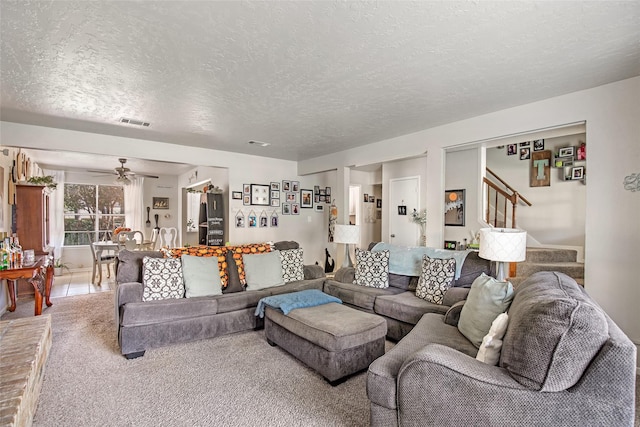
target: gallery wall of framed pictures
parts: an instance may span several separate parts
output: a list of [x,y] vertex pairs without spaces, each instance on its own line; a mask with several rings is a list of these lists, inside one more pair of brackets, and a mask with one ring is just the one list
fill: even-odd
[[[279,223],[278,213],[282,215],[300,215],[303,209],[309,209],[315,212],[323,213],[331,203],[331,187],[321,187],[315,184],[312,188],[301,188],[300,182],[295,180],[283,180],[278,182],[262,183],[251,183],[243,184],[242,191],[232,191],[232,201],[236,200],[241,201],[243,206],[247,207],[247,214],[241,208],[236,215],[236,228],[278,227]],[[270,208],[262,210],[262,206]],[[259,209],[250,209],[254,207]]]

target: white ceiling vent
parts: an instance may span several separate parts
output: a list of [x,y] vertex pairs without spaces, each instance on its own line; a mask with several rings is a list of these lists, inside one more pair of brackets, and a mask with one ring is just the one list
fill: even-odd
[[121,117],[119,121],[122,123],[124,123],[137,126],[149,127],[151,123],[147,122],[144,122],[139,120]]

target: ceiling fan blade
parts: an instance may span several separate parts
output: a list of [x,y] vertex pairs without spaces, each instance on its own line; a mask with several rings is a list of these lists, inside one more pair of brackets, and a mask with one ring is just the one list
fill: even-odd
[[132,172],[131,172],[130,175],[140,176],[143,177],[152,178],[156,179],[160,177],[156,175],[145,174]]
[[112,175],[116,175],[118,174],[113,172],[115,171],[107,170],[87,170],[87,172],[92,173],[96,173]]

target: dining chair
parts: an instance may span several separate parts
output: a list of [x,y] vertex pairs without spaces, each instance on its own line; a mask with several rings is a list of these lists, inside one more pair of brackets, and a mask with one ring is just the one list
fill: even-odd
[[159,233],[159,229],[155,227],[152,231],[151,238],[148,240],[144,240],[142,244],[142,249],[145,250],[155,250],[155,248]]
[[133,231],[122,232],[118,235],[124,235],[125,237],[122,242],[122,248],[129,250],[141,250],[144,240],[144,234],[138,230]]
[[[92,278],[91,283],[95,283],[97,273],[99,273],[98,277],[102,278],[102,266],[106,264],[107,270],[107,277],[110,278],[110,265],[115,263],[115,253],[110,253],[97,255],[96,249],[94,245],[93,238],[93,233],[88,233],[89,239],[89,245],[92,255],[93,262],[92,271]],[[115,274],[115,268],[114,271]]]
[[172,248],[177,246],[177,229],[173,227],[161,227],[159,233],[160,245],[161,249],[163,247]]

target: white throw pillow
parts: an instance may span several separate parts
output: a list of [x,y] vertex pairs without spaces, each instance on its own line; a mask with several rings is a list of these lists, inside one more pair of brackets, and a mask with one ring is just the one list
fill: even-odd
[[246,291],[255,290],[284,285],[282,270],[280,251],[276,250],[275,251],[258,254],[244,254],[242,255],[247,285],[246,286]]
[[506,332],[509,319],[507,313],[502,313],[493,321],[488,334],[483,339],[476,357],[476,359],[487,364],[493,365],[497,365],[499,360],[503,341],[502,340]]
[[304,279],[304,272],[303,249],[290,249],[288,250],[281,250],[280,253],[282,268],[282,276],[284,283],[302,280]]
[[479,348],[482,342],[483,337],[488,333],[492,323],[498,315],[507,311],[513,299],[514,295],[513,287],[510,282],[501,282],[494,278],[483,273],[479,277],[475,279],[471,287],[465,303],[462,308],[458,324],[459,331],[477,347]]
[[354,283],[363,286],[379,288],[388,288],[389,284],[389,259],[390,253],[388,250],[371,252],[357,249],[355,251],[356,255],[355,276]]
[[453,282],[455,276],[456,262],[454,258],[444,259],[439,259],[431,258],[426,255],[423,255],[421,273],[416,290],[416,296],[434,304],[442,304],[446,292]]
[[187,298],[203,296],[221,295],[222,291],[219,268],[218,257],[208,257],[189,255],[183,255],[181,256],[185,289],[185,295]]
[[143,292],[142,301],[162,300],[173,298],[183,298],[185,290],[184,286],[182,270],[182,264],[180,258],[154,258],[146,256],[143,259]]

